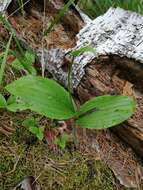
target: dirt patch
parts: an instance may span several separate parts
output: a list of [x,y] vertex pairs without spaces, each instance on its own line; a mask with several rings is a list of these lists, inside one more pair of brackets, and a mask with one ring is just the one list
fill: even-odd
[[[62,48],[67,49],[75,46],[76,40],[75,36],[83,26],[83,23],[81,19],[74,11],[75,10],[70,10],[70,12],[68,12],[61,18],[60,23],[59,23],[55,25],[53,30],[46,36],[44,36],[44,30],[48,29],[48,27],[53,19],[63,6],[63,1],[58,1],[57,4],[54,2],[48,2],[44,9],[44,6],[42,2],[35,1],[33,0],[30,4],[25,7],[25,13],[23,16],[20,10],[13,15],[8,17],[12,25],[16,30],[16,31],[20,38],[25,40],[29,47],[30,46],[35,49],[44,48]],[[9,16],[13,12],[13,8],[9,6],[8,12]],[[14,10],[16,10],[16,7],[14,7]]]

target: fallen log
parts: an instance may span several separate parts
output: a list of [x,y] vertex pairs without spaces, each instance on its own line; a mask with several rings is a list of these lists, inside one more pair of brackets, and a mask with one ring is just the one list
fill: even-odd
[[[119,94],[131,96],[135,98],[137,103],[137,108],[133,117],[119,126],[113,128],[112,130],[119,136],[134,148],[136,152],[143,156],[143,87],[142,89],[143,76],[143,16],[135,13],[118,8],[110,8],[105,14],[90,22],[84,27],[80,31],[77,36],[77,44],[72,50],[78,49],[88,44],[96,49],[96,53],[87,52],[74,59],[74,63],[78,63],[73,65],[72,79],[73,90],[76,96],[80,101],[82,103],[95,96],[110,94],[114,95]],[[56,80],[60,81],[63,85],[67,86],[67,65],[65,59],[67,50],[55,49],[45,50],[44,59],[48,64],[46,66],[47,70],[53,75]]]

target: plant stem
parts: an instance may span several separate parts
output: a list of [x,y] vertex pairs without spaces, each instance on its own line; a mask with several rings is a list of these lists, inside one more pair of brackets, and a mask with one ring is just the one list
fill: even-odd
[[72,127],[73,138],[75,146],[79,145],[78,144],[78,140],[77,135],[76,123],[74,119]]
[[19,8],[21,9],[21,13],[23,17],[25,13],[24,10],[24,5],[23,0],[18,0]]

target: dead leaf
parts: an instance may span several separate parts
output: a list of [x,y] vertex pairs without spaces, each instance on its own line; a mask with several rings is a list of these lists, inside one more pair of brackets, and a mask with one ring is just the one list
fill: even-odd
[[1,133],[7,136],[8,138],[8,136],[13,134],[15,130],[16,129],[6,126],[2,126],[0,129],[0,133]]
[[130,96],[134,96],[133,85],[133,84],[127,81],[126,81],[124,86],[123,89],[123,95]]
[[57,131],[54,129],[46,129],[45,132],[45,136],[44,134],[45,138],[45,139],[48,145],[50,150],[56,150],[57,149],[57,145],[54,144],[54,142],[57,136]]

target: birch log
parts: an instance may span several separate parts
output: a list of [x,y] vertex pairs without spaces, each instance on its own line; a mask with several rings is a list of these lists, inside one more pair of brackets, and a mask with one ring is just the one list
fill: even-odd
[[[113,131],[133,147],[136,152],[143,156],[143,16],[136,13],[124,10],[120,8],[111,8],[102,16],[100,16],[94,20],[88,20],[88,22],[80,31],[77,36],[77,42],[73,50],[89,45],[96,49],[95,53],[87,52],[75,58],[73,68],[72,75],[73,81],[72,79],[73,90],[77,96],[81,103],[95,96],[106,94],[120,94],[132,96],[136,99],[137,105],[136,112],[132,118],[120,126],[113,128]],[[63,85],[67,85],[67,68],[66,53],[71,50],[54,49],[49,50],[45,50],[44,57],[45,62],[47,62],[46,69],[52,74],[56,80],[60,81]]]
[[0,0],[0,12],[4,12],[7,8],[9,5],[11,1],[12,0]]

